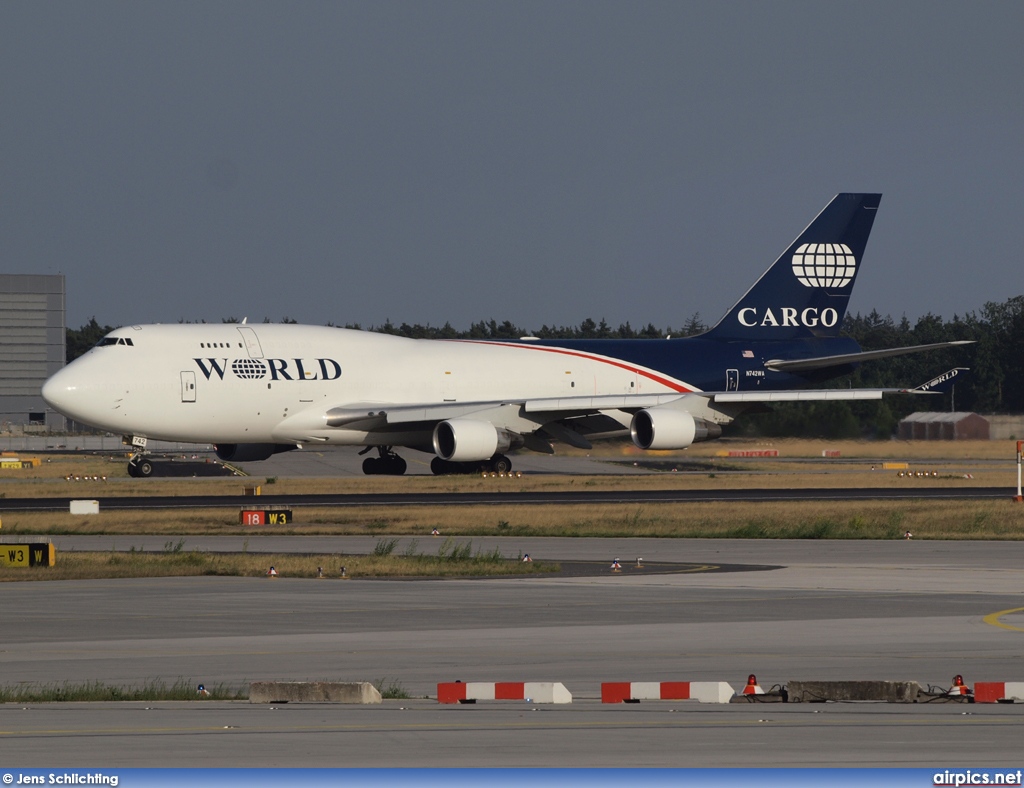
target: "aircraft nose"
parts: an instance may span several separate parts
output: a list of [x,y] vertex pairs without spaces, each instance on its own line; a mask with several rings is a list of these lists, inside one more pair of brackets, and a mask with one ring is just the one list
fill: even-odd
[[75,393],[78,388],[76,380],[77,376],[74,372],[70,372],[68,368],[64,368],[50,377],[42,386],[41,395],[48,406],[65,415],[75,417],[71,410],[75,399]]

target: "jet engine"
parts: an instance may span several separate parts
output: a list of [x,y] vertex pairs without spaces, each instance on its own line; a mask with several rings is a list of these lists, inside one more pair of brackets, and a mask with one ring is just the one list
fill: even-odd
[[521,435],[496,427],[489,422],[472,419],[454,419],[441,422],[434,429],[432,443],[437,456],[444,460],[458,462],[488,460],[496,454],[523,446],[523,439]]
[[298,448],[293,444],[256,443],[258,444],[218,444],[215,446],[217,458],[229,462],[249,462],[266,460],[274,454],[292,450]]
[[693,443],[721,437],[721,429],[719,425],[694,418],[690,413],[669,408],[652,408],[639,411],[633,416],[630,428],[631,437],[635,445],[643,449],[679,449],[688,447]]

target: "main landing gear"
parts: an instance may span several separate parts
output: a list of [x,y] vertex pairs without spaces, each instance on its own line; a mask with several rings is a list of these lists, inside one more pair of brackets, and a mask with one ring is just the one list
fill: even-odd
[[438,475],[473,474],[483,472],[507,473],[511,471],[512,465],[511,461],[506,455],[496,454],[489,460],[483,461],[455,462],[436,457],[431,461],[430,467],[433,474]]
[[127,471],[130,477],[135,478],[147,478],[153,475],[154,470],[153,463],[143,454],[137,453],[130,456],[127,466]]
[[[407,469],[407,463],[403,458],[391,451],[391,446],[377,446],[379,457],[367,457],[363,462],[362,468],[365,475],[403,475]],[[374,447],[368,447],[363,453]]]

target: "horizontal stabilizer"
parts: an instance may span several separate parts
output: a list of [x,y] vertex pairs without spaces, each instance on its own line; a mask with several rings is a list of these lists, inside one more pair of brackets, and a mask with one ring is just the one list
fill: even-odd
[[778,371],[795,372],[847,365],[866,361],[964,345],[973,344],[973,339],[947,342],[861,352],[857,353],[791,360],[774,359],[766,361],[764,366],[771,371]]

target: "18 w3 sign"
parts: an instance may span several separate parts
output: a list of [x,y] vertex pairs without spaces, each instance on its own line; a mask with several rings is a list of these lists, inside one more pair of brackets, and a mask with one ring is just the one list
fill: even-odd
[[240,523],[244,525],[254,526],[263,525],[286,525],[292,523],[292,510],[242,510],[240,513]]

